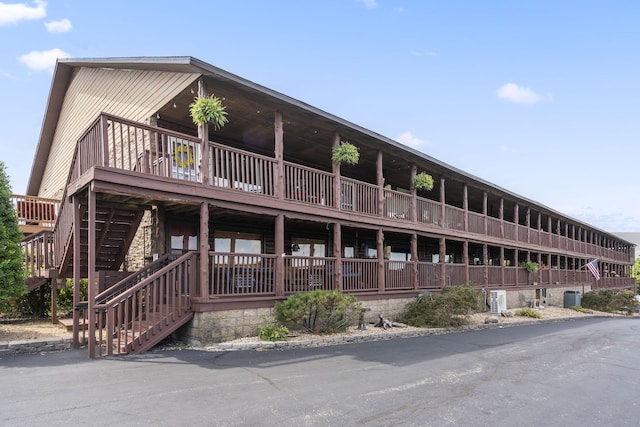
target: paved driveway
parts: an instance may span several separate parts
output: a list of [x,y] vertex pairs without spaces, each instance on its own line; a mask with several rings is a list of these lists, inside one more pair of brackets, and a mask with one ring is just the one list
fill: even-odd
[[0,359],[0,426],[70,425],[264,426],[524,426],[637,426],[640,421],[640,404],[636,403],[640,386],[640,322],[635,319],[585,319],[581,320],[357,344],[281,351],[237,351],[216,353],[192,350],[153,352],[141,356],[88,360],[85,350],[39,355],[8,356]]

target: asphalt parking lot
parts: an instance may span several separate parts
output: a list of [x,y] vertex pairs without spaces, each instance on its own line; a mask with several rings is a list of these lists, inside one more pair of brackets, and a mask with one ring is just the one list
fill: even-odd
[[86,423],[90,425],[221,426],[272,425],[301,426],[390,425],[421,426],[508,426],[519,425],[576,426],[598,425],[635,426],[640,418],[640,405],[636,404],[640,380],[640,322],[635,318],[605,318],[558,322],[325,347],[261,351],[219,351],[185,350],[155,351],[143,355],[91,360],[86,358],[86,349],[46,354],[6,356],[0,359],[0,375],[3,391],[0,400],[0,426],[63,425]]

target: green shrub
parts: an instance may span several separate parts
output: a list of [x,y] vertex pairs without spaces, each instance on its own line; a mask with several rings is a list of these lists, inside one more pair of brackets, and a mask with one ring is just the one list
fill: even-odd
[[399,322],[418,327],[456,327],[464,325],[468,323],[468,315],[478,311],[481,305],[481,297],[479,292],[469,285],[463,285],[461,286],[445,287],[440,293],[434,294],[428,294],[420,296],[414,301],[407,304],[404,311],[399,318]]
[[582,307],[588,308],[594,310],[613,313],[622,312],[628,314],[632,314],[638,305],[634,298],[634,294],[631,290],[626,290],[606,289],[608,290],[594,291],[585,293],[581,300]]
[[592,311],[590,310],[580,306],[571,306],[570,309],[571,309],[578,312],[583,313],[589,313]]
[[514,314],[515,316],[526,317],[534,318],[538,319],[542,319],[543,317],[541,313],[531,308],[527,307],[516,310]]
[[319,334],[341,332],[346,330],[350,326],[357,324],[362,308],[355,296],[339,292],[341,291],[315,290],[310,292],[294,294],[282,302],[276,304],[275,310],[278,321]]
[[285,326],[281,325],[274,321],[266,321],[259,331],[259,335],[261,339],[269,341],[280,341],[285,340],[290,333],[289,329]]
[[13,299],[3,310],[8,317],[22,318],[26,317],[31,318],[41,318],[50,316],[51,298],[51,286],[47,283],[32,291],[22,296]]
[[526,261],[528,262],[523,262],[519,264],[519,267],[524,268],[529,272],[535,273],[538,272],[539,268],[539,264],[536,262],[530,261]]
[[[66,279],[64,286],[58,291],[57,302],[59,310],[69,311],[69,312],[73,310],[73,279]],[[88,279],[80,279],[80,301],[87,301],[88,297],[87,296]]]

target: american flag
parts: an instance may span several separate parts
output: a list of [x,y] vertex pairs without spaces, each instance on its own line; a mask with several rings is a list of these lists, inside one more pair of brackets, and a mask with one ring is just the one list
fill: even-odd
[[594,259],[594,260],[586,264],[587,269],[590,271],[596,280],[600,280],[600,273],[598,267],[598,259]]

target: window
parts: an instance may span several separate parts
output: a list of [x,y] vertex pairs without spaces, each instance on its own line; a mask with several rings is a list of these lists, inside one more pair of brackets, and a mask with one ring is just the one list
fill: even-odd
[[[217,252],[226,252],[242,254],[262,254],[262,236],[255,234],[236,233],[228,232],[217,232],[214,236],[214,250]],[[255,257],[237,256],[233,260],[235,264],[253,264],[258,262],[259,258]],[[216,256],[216,263],[229,264],[228,256]]]
[[198,242],[197,227],[193,225],[183,224],[172,224],[170,236],[171,253],[178,254],[188,251],[198,250]]
[[[292,256],[321,258],[325,257],[326,246],[325,242],[321,240],[301,239],[292,239]],[[297,267],[302,266],[307,266],[309,261],[302,259],[295,259],[293,262],[293,266]],[[319,265],[317,261],[313,265]]]

